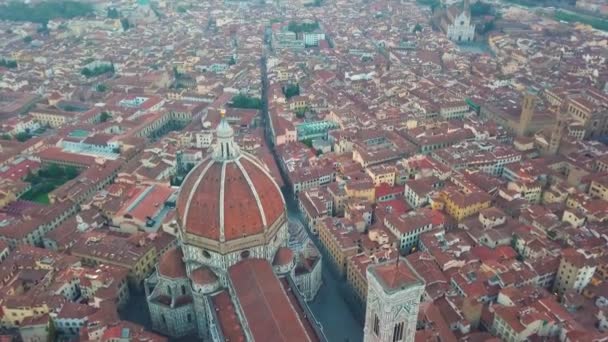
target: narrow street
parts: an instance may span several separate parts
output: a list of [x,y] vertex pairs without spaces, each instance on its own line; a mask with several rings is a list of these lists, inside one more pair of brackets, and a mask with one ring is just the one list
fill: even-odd
[[[316,297],[309,305],[315,316],[321,323],[329,342],[359,342],[363,340],[363,327],[361,323],[353,312],[352,306],[349,306],[344,297],[345,280],[338,279],[334,273],[324,256],[322,271],[323,284]],[[266,52],[260,61],[262,90],[262,120],[265,133],[265,139],[272,152],[277,163],[279,159],[272,143],[272,139],[270,129],[270,120],[268,110],[267,90],[268,86],[266,62]],[[285,198],[289,217],[292,220],[297,220],[302,223],[296,203],[291,194],[284,190],[283,194]],[[317,239],[311,235],[311,240],[320,248]],[[287,184],[286,176],[282,174],[284,183]],[[265,41],[268,42],[268,37],[265,37]]]
[[[363,313],[360,313],[359,318],[353,311],[354,307],[345,300],[346,290],[346,280],[338,278],[325,256],[323,256],[322,274],[323,284],[314,300],[309,303],[311,309],[317,319],[322,323],[325,334],[330,342],[338,341],[361,342],[363,337],[363,327],[361,323]],[[290,220],[296,220],[302,223],[296,203],[289,194],[284,191],[288,213]],[[317,246],[321,250],[318,239],[307,231],[311,239]]]

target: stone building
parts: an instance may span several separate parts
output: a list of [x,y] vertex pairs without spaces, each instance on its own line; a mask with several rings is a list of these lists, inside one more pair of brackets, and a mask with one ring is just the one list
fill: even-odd
[[364,332],[364,342],[413,342],[415,337],[420,301],[425,288],[425,283],[423,279],[415,270],[406,259],[400,258],[396,261],[390,261],[368,267],[367,272],[368,288],[366,314]]
[[234,140],[234,132],[223,117],[216,131],[217,138],[212,155],[204,159],[185,178],[176,202],[179,246],[161,256],[156,272],[144,282],[153,329],[174,338],[195,336],[206,341],[242,340],[247,341],[314,341],[325,340],[321,328],[308,308],[306,300],[313,298],[320,285],[320,259],[308,256],[311,260],[301,265],[306,256],[299,258],[288,246],[288,224],[285,203],[278,186],[261,163],[248,153],[242,152]]
[[463,6],[455,5],[449,6],[440,17],[440,26],[447,35],[450,40],[460,43],[463,42],[472,42],[475,37],[475,25],[471,23],[471,15],[468,0],[464,0]]

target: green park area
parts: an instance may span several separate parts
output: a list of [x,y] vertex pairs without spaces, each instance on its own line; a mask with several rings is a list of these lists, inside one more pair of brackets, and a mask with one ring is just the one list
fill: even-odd
[[50,20],[59,19],[70,19],[76,17],[81,17],[93,14],[93,6],[87,2],[63,0],[65,1],[46,1],[29,4],[21,1],[10,1],[0,6],[0,20],[19,21],[27,21],[45,24]]
[[290,22],[288,25],[288,30],[293,32],[296,33],[303,32],[307,33],[312,32],[320,28],[319,23],[318,22],[304,23]]
[[109,73],[114,73],[115,69],[113,64],[109,64],[107,65],[102,65],[95,67],[91,69],[91,68],[86,67],[81,70],[81,74],[85,76],[87,78],[97,76],[106,73],[111,72]]
[[48,204],[49,202],[48,194],[68,181],[77,177],[79,173],[78,169],[74,167],[64,166],[60,166],[52,164],[44,167],[37,172],[39,173],[31,173],[26,176],[25,181],[31,184],[31,189],[22,196],[21,199],[27,200],[43,204]]
[[238,94],[233,97],[230,105],[232,108],[251,109],[262,109],[262,102],[260,98],[252,97],[247,96],[243,94]]
[[569,12],[559,10],[555,12],[555,18],[558,20],[568,22],[578,22],[584,24],[589,25],[598,30],[608,31],[608,20],[590,16],[586,15]]

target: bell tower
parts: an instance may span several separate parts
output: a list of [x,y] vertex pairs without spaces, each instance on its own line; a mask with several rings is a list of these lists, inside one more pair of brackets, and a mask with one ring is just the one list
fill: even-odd
[[567,126],[567,109],[566,104],[558,109],[556,116],[556,121],[552,129],[549,143],[547,151],[547,154],[552,155],[556,155],[559,151],[560,144],[566,130]]
[[364,331],[364,342],[413,342],[415,338],[418,313],[420,301],[425,288],[425,282],[406,259],[397,257],[397,260],[369,266],[367,270],[368,289],[366,315]]
[[534,111],[536,106],[536,95],[529,91],[527,91],[524,95],[520,117],[519,124],[517,131],[517,136],[524,136],[528,134],[530,130],[530,124],[534,115]]

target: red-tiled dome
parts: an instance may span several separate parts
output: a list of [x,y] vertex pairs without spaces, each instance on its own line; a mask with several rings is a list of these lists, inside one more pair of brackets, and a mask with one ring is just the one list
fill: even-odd
[[159,274],[165,277],[174,279],[187,277],[185,266],[182,259],[184,257],[180,248],[173,248],[164,253],[161,257],[159,262],[158,267]]
[[217,282],[218,280],[217,276],[206,266],[202,266],[192,271],[190,275],[190,279],[197,285],[207,285],[212,284]]
[[290,249],[286,247],[280,247],[274,257],[273,264],[275,266],[284,266],[289,264],[293,262],[294,256],[293,251]]
[[255,158],[245,153],[241,153],[236,157],[224,160],[217,158],[208,158],[193,169],[189,174],[182,185],[177,202],[177,216],[182,230],[186,233],[218,241],[229,241],[262,233],[284,215],[285,207],[283,198],[279,188],[271,177],[264,169]]

